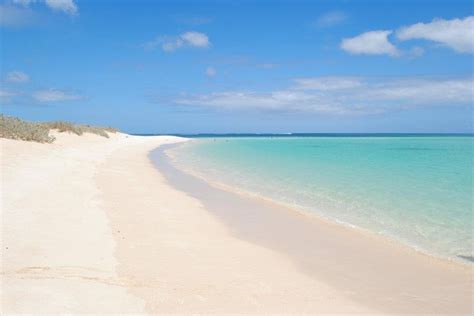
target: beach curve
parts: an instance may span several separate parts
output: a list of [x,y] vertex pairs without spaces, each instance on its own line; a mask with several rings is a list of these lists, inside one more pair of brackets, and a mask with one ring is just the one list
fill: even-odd
[[[378,303],[374,291],[354,293],[355,289],[369,289],[379,280],[360,273],[364,264],[380,276],[394,268],[393,264],[386,267],[379,266],[381,252],[371,252],[355,257],[345,248],[354,235],[332,239],[335,235],[328,226],[318,233],[302,229],[306,237],[306,246],[299,245],[292,254],[273,245],[282,241],[281,225],[307,225],[306,221],[294,217],[289,223],[280,211],[263,206],[260,217],[222,217],[206,198],[200,199],[171,182],[165,170],[156,168],[149,156],[150,152],[162,145],[186,140],[181,138],[164,136],[145,137],[117,134],[108,139],[92,135],[58,134],[55,144],[39,144],[2,139],[2,249],[5,249],[2,264],[2,312],[6,314],[39,312],[70,313],[93,312],[148,314],[173,313],[327,313],[357,313],[367,315],[397,311],[401,313],[423,311],[469,313],[469,280],[453,283],[450,274],[439,277],[452,286],[445,289],[459,295],[458,300],[442,297],[439,304],[432,305],[434,297],[425,293],[413,298],[410,288],[397,297],[386,297],[386,307]],[[310,271],[297,253],[312,246],[321,247],[325,244],[310,244],[317,239],[332,240],[334,249],[321,249],[326,255],[315,257],[309,252]],[[264,219],[271,223],[257,236],[253,235],[252,226]],[[403,295],[411,302],[419,302],[416,310],[411,303],[392,309]],[[282,245],[289,246],[302,241],[297,233]],[[405,290],[406,282],[391,284],[392,290]],[[346,256],[338,266],[333,260],[337,254]],[[241,216],[247,216],[252,209],[243,209]],[[462,278],[469,277],[469,271],[462,274]],[[353,287],[344,287],[348,282],[353,283]],[[231,206],[234,200],[227,200],[227,205]],[[406,264],[417,262],[401,260]],[[439,295],[446,292],[431,292]]]

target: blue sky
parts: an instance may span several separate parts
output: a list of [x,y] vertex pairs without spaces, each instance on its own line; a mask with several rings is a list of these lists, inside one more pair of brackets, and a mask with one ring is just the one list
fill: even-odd
[[1,113],[31,120],[69,120],[73,122],[115,126],[132,133],[265,132],[472,132],[474,25],[472,1],[146,1],[0,0],[1,53],[0,90]]

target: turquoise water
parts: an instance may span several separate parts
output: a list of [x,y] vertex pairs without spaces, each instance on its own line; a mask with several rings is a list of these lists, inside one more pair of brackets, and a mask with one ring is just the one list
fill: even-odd
[[458,260],[473,260],[473,136],[450,136],[445,137],[241,137],[196,139],[172,150],[175,161],[179,166],[194,172],[213,182],[217,182],[260,195],[325,218],[385,235],[430,254]]

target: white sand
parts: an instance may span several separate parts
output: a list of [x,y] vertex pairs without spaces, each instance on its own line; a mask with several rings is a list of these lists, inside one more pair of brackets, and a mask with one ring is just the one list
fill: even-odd
[[1,143],[2,279],[1,314],[24,313],[275,313],[379,313],[348,298],[343,289],[336,288],[303,271],[289,258],[283,254],[237,237],[229,228],[204,208],[201,202],[171,187],[149,161],[148,152],[161,144],[185,140],[174,137],[141,137],[118,134],[108,139],[93,135],[78,136],[60,133],[54,144],[41,144],[1,139]]
[[118,148],[128,141],[124,135],[117,135],[110,139],[88,134],[80,136],[59,133],[56,143],[44,144],[1,139],[2,243],[2,313],[131,312],[144,310],[144,301],[128,294],[126,288],[115,284],[120,283],[115,270],[117,262],[114,257],[115,242],[104,210],[95,178],[99,165]]

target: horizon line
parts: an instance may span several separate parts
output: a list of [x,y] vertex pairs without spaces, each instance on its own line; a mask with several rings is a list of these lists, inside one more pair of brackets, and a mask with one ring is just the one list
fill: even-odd
[[166,135],[170,136],[193,137],[205,137],[212,136],[216,137],[235,136],[259,136],[263,137],[268,136],[278,136],[282,137],[301,136],[474,136],[474,132],[467,133],[457,132],[307,132],[285,133],[269,133],[265,132],[259,133],[250,133],[246,132],[236,133],[229,132],[231,133],[130,133],[130,135],[139,136],[162,136]]

